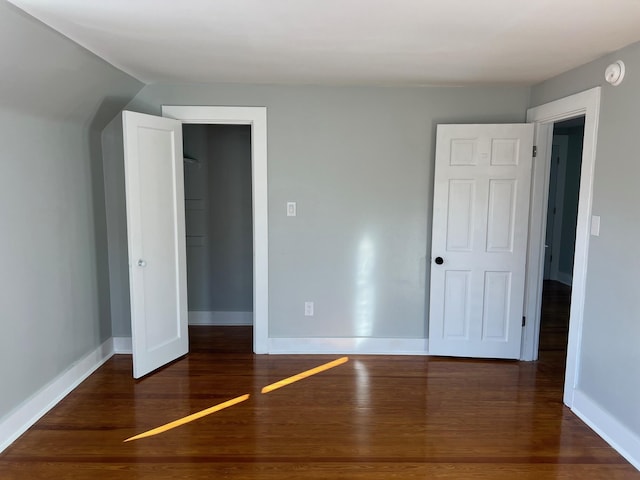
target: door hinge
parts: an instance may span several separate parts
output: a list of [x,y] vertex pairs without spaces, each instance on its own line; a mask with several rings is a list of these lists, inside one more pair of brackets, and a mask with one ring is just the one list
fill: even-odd
[[524,315],[522,318],[522,326],[523,328],[526,324],[526,318]]
[[532,156],[535,158],[536,156],[537,158],[537,146],[533,146]]

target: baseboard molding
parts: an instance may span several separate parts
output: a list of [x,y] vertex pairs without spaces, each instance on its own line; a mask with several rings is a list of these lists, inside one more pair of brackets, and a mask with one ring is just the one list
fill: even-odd
[[373,354],[396,355],[428,355],[428,339],[390,338],[349,337],[343,338],[269,338],[269,354]]
[[2,452],[45,414],[113,355],[114,351],[112,338],[110,338],[97,348],[69,368],[27,400],[0,422],[0,452]]
[[132,337],[113,337],[113,346],[114,354],[132,354]]
[[204,325],[227,326],[238,326],[253,325],[253,312],[237,312],[215,311],[188,311],[188,321],[189,325]]
[[573,412],[637,469],[640,470],[640,437],[630,430],[623,424],[600,406],[582,391],[576,389],[574,393]]

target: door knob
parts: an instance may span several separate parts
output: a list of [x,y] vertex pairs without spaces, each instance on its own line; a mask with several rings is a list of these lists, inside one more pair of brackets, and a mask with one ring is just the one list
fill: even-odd
[[435,259],[435,263],[438,265],[442,265],[444,263],[444,259],[441,257],[436,257]]
[[137,263],[137,265],[141,267],[145,267],[146,265],[146,261],[142,259],[139,259]]

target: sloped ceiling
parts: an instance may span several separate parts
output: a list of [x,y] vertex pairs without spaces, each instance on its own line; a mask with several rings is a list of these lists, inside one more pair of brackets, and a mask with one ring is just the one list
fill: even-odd
[[9,0],[14,4],[114,65],[146,83],[171,82],[207,83],[222,82],[301,84],[406,85],[534,84],[622,47],[640,40],[640,1],[636,0],[483,0],[220,0]]

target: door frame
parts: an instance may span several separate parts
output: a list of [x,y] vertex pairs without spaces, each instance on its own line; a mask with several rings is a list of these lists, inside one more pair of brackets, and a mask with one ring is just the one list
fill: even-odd
[[177,119],[183,123],[198,124],[230,124],[251,126],[252,197],[253,249],[253,349],[256,354],[268,353],[268,205],[267,166],[267,122],[266,107],[195,106],[182,106],[162,105],[162,116]]
[[572,291],[564,391],[564,402],[569,408],[573,405],[574,393],[578,380],[585,294],[593,194],[593,183],[596,155],[596,147],[601,91],[601,87],[596,87],[589,90],[538,106],[527,110],[527,122],[535,123],[534,142],[539,152],[534,162],[532,181],[532,193],[525,298],[525,316],[529,319],[523,331],[521,360],[536,360],[538,356],[544,263],[544,246],[548,198],[551,149],[554,123],[584,115],[585,119],[581,174],[580,181]]

